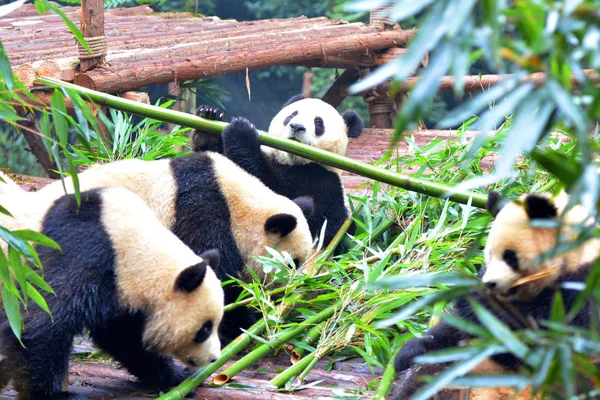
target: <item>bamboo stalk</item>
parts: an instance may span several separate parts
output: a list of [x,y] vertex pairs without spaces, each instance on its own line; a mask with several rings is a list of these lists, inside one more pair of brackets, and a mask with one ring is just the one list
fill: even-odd
[[296,327],[284,330],[266,344],[261,345],[228,368],[213,378],[213,384],[221,385],[229,382],[232,377],[252,365],[275,348],[299,335],[312,325],[317,324],[330,317],[342,306],[343,302],[340,300],[333,305],[323,310],[317,314],[305,320]]
[[285,370],[278,375],[269,382],[272,385],[278,388],[283,387],[288,381],[296,376],[304,370],[314,360],[319,360],[316,357],[316,350],[301,360]]
[[389,393],[395,376],[395,372],[394,363],[395,356],[390,358],[390,359],[385,369],[373,398],[373,400],[385,400]]
[[[303,343],[308,345],[312,345],[321,334],[323,329],[325,325],[325,320],[311,329],[307,334],[302,341]],[[302,347],[297,347],[292,350],[291,354],[290,361],[294,364],[298,363],[301,359],[303,355],[306,350]]]
[[159,397],[158,400],[181,400],[194,389],[200,385],[211,375],[234,356],[246,347],[252,339],[251,335],[260,335],[267,326],[263,318],[247,330],[248,333],[244,333],[235,339],[222,349],[221,356],[218,360],[197,371],[196,373],[185,380],[182,383],[172,390]]
[[[332,153],[298,142],[272,136],[262,131],[258,131],[261,144],[278,149],[327,165],[408,190],[440,198],[448,197],[450,200],[465,204],[470,201],[474,207],[485,208],[487,200],[485,195],[466,191],[454,192],[452,187],[438,183],[428,182],[408,175],[397,173],[337,154]],[[191,114],[166,109],[150,105],[139,103],[53,79],[40,77],[36,81],[53,88],[63,88],[71,90],[98,104],[142,116],[214,133],[220,133],[227,124],[222,122],[207,120]]]
[[315,355],[302,372],[298,375],[297,379],[299,384],[301,384],[310,372],[316,365],[321,358],[327,354],[319,354],[319,356]]

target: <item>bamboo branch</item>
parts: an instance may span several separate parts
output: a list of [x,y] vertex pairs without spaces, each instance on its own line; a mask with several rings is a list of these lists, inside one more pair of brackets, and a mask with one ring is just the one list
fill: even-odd
[[[313,361],[317,362],[319,360],[316,356],[317,351],[314,351],[306,357],[301,360],[285,370],[275,377],[269,383],[277,388],[283,387],[288,381],[304,371],[307,367],[311,365]],[[317,325],[321,326],[322,324]]]
[[387,364],[378,386],[373,400],[385,400],[389,394],[395,375],[395,371],[394,362],[395,356],[392,356]]
[[[451,186],[438,183],[429,182],[404,174],[397,173],[337,154],[325,151],[302,143],[269,135],[265,132],[259,130],[259,136],[261,144],[278,149],[330,166],[408,190],[440,198],[448,197],[450,200],[465,204],[471,201],[474,207],[485,208],[487,200],[486,195],[465,191],[456,192]],[[98,104],[142,116],[214,133],[220,133],[227,124],[222,122],[207,120],[194,115],[135,102],[111,95],[48,78],[37,78],[38,83],[54,88],[63,88],[71,90]]]
[[317,314],[305,320],[296,327],[287,329],[281,332],[272,339],[266,344],[262,344],[228,368],[213,378],[213,384],[221,385],[229,382],[231,378],[258,361],[262,357],[269,353],[273,349],[294,338],[306,330],[311,326],[319,323],[330,317],[342,306],[343,302],[340,300],[333,305],[323,310]]

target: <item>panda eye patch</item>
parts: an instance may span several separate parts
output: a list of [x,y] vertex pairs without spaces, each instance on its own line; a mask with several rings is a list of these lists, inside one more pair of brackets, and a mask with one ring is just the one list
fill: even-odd
[[213,324],[212,321],[206,321],[203,326],[198,330],[194,339],[194,343],[200,344],[201,343],[205,342],[210,336],[213,328]]
[[511,250],[505,250],[502,257],[503,257],[504,262],[508,264],[513,270],[518,271],[519,269],[519,262],[515,251]]
[[285,126],[287,126],[290,121],[296,116],[298,115],[298,111],[294,111],[294,112],[284,119],[283,124]]
[[315,117],[314,121],[315,127],[315,133],[318,137],[319,136],[323,135],[324,131],[324,126],[323,119],[320,117]]

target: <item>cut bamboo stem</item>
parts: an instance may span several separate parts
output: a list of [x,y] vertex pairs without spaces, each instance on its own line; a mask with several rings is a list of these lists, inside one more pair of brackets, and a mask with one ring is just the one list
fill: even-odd
[[196,373],[188,378],[175,388],[169,392],[159,397],[158,400],[180,400],[201,384],[211,375],[215,372],[235,355],[245,348],[250,343],[252,336],[259,335],[265,330],[266,326],[265,320],[263,318],[247,330],[247,332],[239,336],[222,349],[221,356],[218,360],[197,371]]
[[228,368],[214,377],[213,383],[219,385],[225,384],[241,371],[252,365],[272,350],[276,348],[299,335],[313,325],[321,322],[330,317],[343,305],[343,301],[338,301],[333,305],[323,310],[317,314],[307,319],[296,327],[285,330],[280,333],[266,344],[261,345]]
[[387,364],[378,386],[375,393],[373,400],[385,400],[389,393],[395,376],[395,372],[394,363],[395,356],[392,356]]
[[295,377],[305,369],[314,359],[318,360],[316,357],[316,351],[315,351],[305,357],[301,360],[285,370],[278,375],[269,382],[272,385],[278,388],[283,387],[289,380]]
[[[465,191],[456,192],[452,187],[443,184],[424,181],[408,175],[397,173],[337,154],[332,153],[298,142],[269,135],[259,130],[259,136],[261,144],[278,149],[327,165],[408,190],[440,198],[447,197],[451,200],[464,204],[471,202],[474,207],[485,208],[487,200],[486,195]],[[214,133],[220,133],[227,124],[222,122],[207,120],[191,114],[166,109],[150,105],[135,102],[75,85],[48,78],[38,78],[38,82],[53,88],[63,88],[71,90],[85,97],[95,103],[138,115]]]
[[308,364],[304,369],[298,376],[297,378],[298,382],[298,384],[302,384],[305,378],[316,365],[321,358],[327,354],[319,354],[318,356],[316,355],[312,358]]
[[[312,345],[321,334],[323,329],[325,325],[325,321],[312,328],[307,334],[301,342],[307,345]],[[294,364],[298,363],[302,358],[303,355],[306,350],[304,347],[295,347],[291,353],[290,361]]]

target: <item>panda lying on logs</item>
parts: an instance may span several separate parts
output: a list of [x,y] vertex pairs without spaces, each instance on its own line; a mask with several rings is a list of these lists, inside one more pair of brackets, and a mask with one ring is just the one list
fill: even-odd
[[31,229],[43,233],[58,243],[62,250],[38,246],[37,250],[44,269],[44,278],[56,294],[45,296],[52,318],[30,300],[27,312],[23,314],[22,346],[12,332],[3,312],[0,321],[0,389],[12,381],[20,396],[31,400],[80,399],[85,397],[63,391],[62,386],[68,371],[69,356],[74,336],[87,329],[97,345],[110,354],[143,382],[163,390],[182,382],[193,371],[175,365],[170,356],[174,356],[190,367],[200,367],[220,357],[220,343],[217,330],[223,315],[224,294],[213,268],[219,267],[219,251],[209,250],[198,256],[162,225],[143,201],[132,192],[117,187],[81,192],[81,207],[77,206],[74,196],[69,194],[52,201],[36,193],[13,193],[0,196],[0,202],[15,218],[0,214],[0,225],[12,229]]
[[[596,239],[588,240],[580,246],[540,262],[536,258],[556,248],[558,233],[569,242],[578,238],[574,226],[584,223],[589,225],[588,216],[580,204],[566,210],[568,196],[562,195],[554,199],[547,195],[537,194],[524,195],[518,202],[509,202],[496,213],[500,198],[497,193],[490,192],[487,207],[495,217],[485,248],[485,270],[481,279],[492,292],[499,304],[506,303],[521,314],[521,318],[508,311],[508,307],[497,308],[488,306],[485,296],[478,293],[472,294],[472,298],[513,329],[524,329],[523,320],[534,320],[541,327],[540,321],[549,319],[555,293],[560,290],[565,307],[569,311],[580,291],[561,287],[564,282],[584,282],[590,270],[595,264],[600,255],[600,242]],[[469,334],[453,327],[444,321],[424,333],[422,337],[408,341],[395,358],[396,373],[400,373],[410,367],[414,358],[427,353],[457,346],[462,342],[472,338]],[[478,324],[477,318],[467,299],[461,297],[454,306],[454,313],[464,319]],[[498,369],[515,369],[521,365],[521,361],[510,353],[491,357]],[[583,307],[570,323],[583,328],[589,326],[589,301]],[[553,220],[561,224],[559,229],[551,227],[534,227],[529,223],[542,219]],[[518,281],[528,277],[532,278],[529,282],[515,286]],[[550,273],[540,275],[543,270]]]
[[[283,151],[260,145],[258,133],[252,124],[246,119],[240,118],[234,120],[223,131],[222,138],[212,133],[197,131],[192,135],[192,146],[195,151],[216,151],[222,153],[251,174],[257,177],[272,190],[291,199],[303,196],[310,196],[314,202],[314,213],[307,218],[313,238],[320,234],[323,224],[327,221],[324,243],[328,245],[348,216],[341,176],[341,171]],[[301,94],[291,98],[271,121],[268,133],[273,136],[293,140],[338,154],[345,155],[349,137],[356,138],[362,133],[363,123],[359,115],[351,109],[341,116],[335,108],[319,99],[306,99]],[[200,106],[196,113],[204,118],[224,120],[224,113],[217,109],[206,106]]]
[[[312,213],[312,200],[302,197],[293,201],[274,193],[258,180],[221,155],[214,153],[196,153],[188,156],[167,160],[146,161],[131,159],[91,167],[78,175],[81,190],[103,187],[117,186],[131,190],[142,198],[163,224],[197,254],[212,248],[219,249],[221,256],[221,262],[215,273],[222,280],[228,280],[230,276],[249,280],[250,276],[245,267],[246,264],[261,278],[266,279],[262,266],[254,257],[267,255],[265,245],[289,253],[297,268],[305,263],[312,250],[312,240],[305,216]],[[220,332],[226,340],[241,335],[240,327],[247,328],[256,320],[255,314],[242,307],[226,313]],[[64,193],[62,183],[57,181],[41,189],[39,193],[54,199]],[[241,288],[229,284],[225,289],[225,303],[232,303],[238,298]],[[65,179],[68,192],[73,192],[72,179]]]

